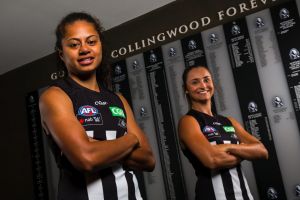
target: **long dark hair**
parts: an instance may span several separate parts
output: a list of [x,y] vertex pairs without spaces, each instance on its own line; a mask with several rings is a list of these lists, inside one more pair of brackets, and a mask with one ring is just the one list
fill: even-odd
[[111,72],[110,67],[107,62],[107,53],[106,49],[105,40],[103,36],[103,33],[104,29],[99,19],[87,13],[83,12],[72,12],[64,17],[57,26],[55,33],[56,34],[56,38],[55,49],[57,53],[58,65],[59,67],[63,67],[65,71],[66,70],[65,63],[60,59],[59,55],[59,51],[63,50],[62,49],[62,40],[65,36],[66,32],[65,27],[68,25],[80,20],[85,21],[92,24],[99,35],[101,41],[102,47],[102,60],[96,71],[97,80],[99,84],[103,85],[108,88],[111,88]]

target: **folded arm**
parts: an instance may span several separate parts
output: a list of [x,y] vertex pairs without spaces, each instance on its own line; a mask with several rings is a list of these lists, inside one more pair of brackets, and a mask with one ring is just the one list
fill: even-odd
[[64,155],[65,155],[75,168],[86,171],[94,171],[114,164],[121,161],[133,151],[139,144],[139,140],[136,135],[129,133],[115,140],[103,141],[90,141],[84,129],[75,116],[72,103],[69,97],[58,87],[49,87],[41,96],[39,104],[42,122],[42,124],[47,133],[52,135],[52,136]]
[[152,150],[150,146],[147,138],[143,131],[140,129],[134,118],[133,112],[132,111],[128,103],[124,97],[122,95],[118,94],[122,101],[126,111],[127,119],[127,132],[134,135],[138,138],[139,144],[139,145],[135,147],[133,151],[132,150],[124,160],[124,165],[132,169],[142,170],[149,171],[153,171],[153,170],[155,166],[155,159],[153,155]]
[[226,168],[231,168],[235,166],[240,163],[241,159],[237,156],[230,154],[225,149],[217,147],[220,145],[211,145],[202,132],[197,121],[192,116],[184,115],[180,120],[178,129],[180,141],[183,149],[187,148],[194,154],[203,165],[211,169]]
[[231,144],[226,145],[226,151],[227,151],[232,154],[248,160],[257,159],[267,159],[268,157],[268,152],[262,143],[256,138],[249,133],[233,118],[229,117],[230,122],[231,121],[237,135],[241,142],[239,145]]

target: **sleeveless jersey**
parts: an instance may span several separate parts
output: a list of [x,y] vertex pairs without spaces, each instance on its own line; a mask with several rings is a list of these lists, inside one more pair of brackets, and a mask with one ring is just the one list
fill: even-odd
[[[125,169],[120,165],[116,165],[101,170],[94,173],[90,173],[79,171],[73,167],[50,136],[50,140],[52,149],[60,170],[60,176],[58,190],[58,199],[62,200],[142,200],[136,177],[132,171]],[[100,92],[93,91],[81,86],[69,77],[65,79],[55,82],[54,86],[61,88],[70,98],[73,104],[74,112],[78,120],[84,128],[88,136],[97,140],[113,140],[123,136],[127,132],[126,121],[126,115],[124,107],[118,96],[114,93],[102,87]]]
[[[229,169],[224,169],[212,170],[204,166],[193,154],[188,148],[182,151],[194,167],[197,177],[196,190],[195,188],[196,196],[196,200],[254,200],[251,194],[246,180],[241,168],[241,164]],[[235,133],[234,127],[228,118],[219,115],[211,116],[201,112],[192,109],[186,114],[194,117],[198,122],[202,132],[207,139],[212,145],[225,144],[239,144],[239,141]]]

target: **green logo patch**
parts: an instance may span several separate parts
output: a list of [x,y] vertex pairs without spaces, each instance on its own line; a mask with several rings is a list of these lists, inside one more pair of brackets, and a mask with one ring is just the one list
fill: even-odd
[[233,126],[223,126],[223,128],[225,131],[226,132],[235,132],[235,130]]
[[125,118],[125,115],[123,109],[122,109],[118,107],[109,107],[110,110],[112,114],[112,116]]

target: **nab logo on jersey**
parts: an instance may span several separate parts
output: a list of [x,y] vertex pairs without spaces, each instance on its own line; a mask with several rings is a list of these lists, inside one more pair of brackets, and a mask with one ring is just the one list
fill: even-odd
[[98,110],[94,107],[93,106],[85,105],[86,106],[81,106],[78,111],[78,115],[85,116],[94,116],[98,114]]

